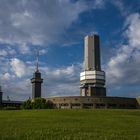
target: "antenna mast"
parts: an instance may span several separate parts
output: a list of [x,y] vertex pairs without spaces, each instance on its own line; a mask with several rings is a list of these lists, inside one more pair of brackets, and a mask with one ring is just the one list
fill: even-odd
[[38,73],[39,69],[39,49],[36,49],[36,70]]

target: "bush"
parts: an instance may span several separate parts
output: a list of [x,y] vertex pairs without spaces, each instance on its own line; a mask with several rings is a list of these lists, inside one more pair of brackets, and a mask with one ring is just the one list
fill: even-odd
[[32,109],[32,104],[31,100],[28,100],[24,102],[22,106],[23,109]]
[[35,109],[46,109],[47,107],[46,100],[43,98],[37,98],[33,101],[35,102],[32,102],[32,108]]
[[45,102],[47,101],[43,98],[35,98],[33,101],[29,100],[27,100],[27,101],[23,103],[22,108],[25,109],[52,109],[53,107],[53,103],[51,101]]
[[52,109],[55,108],[53,102],[48,100],[46,103],[48,109]]

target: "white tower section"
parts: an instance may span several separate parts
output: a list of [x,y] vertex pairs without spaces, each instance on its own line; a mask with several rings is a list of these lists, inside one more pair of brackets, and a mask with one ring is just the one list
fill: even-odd
[[81,72],[80,76],[81,90],[81,95],[84,96],[106,96],[106,91],[104,87],[105,83],[105,72],[101,70],[100,59],[100,51],[99,36],[97,35],[92,35],[90,36],[86,36],[84,41],[84,72]]

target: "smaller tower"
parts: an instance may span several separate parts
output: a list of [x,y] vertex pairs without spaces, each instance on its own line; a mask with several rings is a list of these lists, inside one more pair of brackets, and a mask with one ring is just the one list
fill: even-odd
[[3,94],[1,86],[0,87],[0,106],[2,103],[2,96]]
[[39,71],[39,52],[37,49],[37,53],[36,58],[37,56],[36,65],[36,69],[34,73],[33,74],[33,78],[31,79],[32,87],[32,99],[36,98],[40,98],[41,96],[41,84],[43,83],[43,79],[41,77],[41,73]]

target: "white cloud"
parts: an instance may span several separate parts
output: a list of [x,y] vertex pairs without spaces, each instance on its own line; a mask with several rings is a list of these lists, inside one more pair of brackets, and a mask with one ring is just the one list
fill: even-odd
[[129,40],[129,44],[134,47],[137,48],[139,48],[140,50],[140,17],[139,13],[136,13],[132,14],[128,17],[126,21],[126,25],[129,26],[127,31],[126,32],[127,37],[128,35]]
[[26,67],[23,61],[20,60],[16,58],[14,58],[10,61],[12,62],[10,63],[13,71],[17,77],[21,77],[25,75],[26,73]]
[[7,56],[7,54],[8,54],[6,50],[2,49],[4,50],[0,50],[0,56]]
[[10,80],[11,76],[7,71],[6,74],[5,72],[2,76],[1,74],[1,80],[8,81]]
[[22,54],[26,54],[26,55],[31,53],[31,49],[29,47],[26,43],[24,43],[20,45],[19,49],[21,53]]
[[39,55],[46,55],[48,53],[48,49],[39,49]]
[[[79,13],[83,12],[86,8],[84,4],[79,2],[73,3],[69,1],[71,0],[63,1],[54,0],[42,1],[44,0],[38,1],[33,0],[27,1],[22,1],[14,0],[12,4],[10,1],[1,0],[0,13],[1,21],[0,40],[1,42],[12,43],[17,43],[21,44],[26,43],[41,44],[44,42],[49,41],[55,41],[56,37],[59,37],[59,33],[60,35],[64,30],[65,29],[69,27],[73,21],[77,19]],[[6,12],[1,12],[4,11]]]
[[130,12],[127,6],[127,9],[125,4],[124,6],[124,4],[122,0],[118,0],[116,1],[109,1],[115,6],[116,6],[122,16],[127,16]]
[[8,45],[7,50],[8,54],[11,55],[15,55],[16,54],[16,50],[12,48],[9,46]]
[[95,0],[94,5],[93,9],[94,7],[94,9],[99,8],[103,8],[105,4],[105,1],[103,0]]
[[27,78],[23,79],[15,83],[16,82],[9,83],[11,82],[5,82],[7,83],[2,86],[2,91],[4,92],[3,97],[3,99],[6,99],[7,96],[9,96],[11,100],[27,100],[30,96],[31,98],[31,88],[30,79],[25,79]]
[[126,29],[125,34],[125,36],[128,40],[128,44],[124,45],[124,44],[116,51],[116,55],[110,58],[110,60],[107,65],[106,68],[107,80],[109,85],[120,86],[130,84],[136,84],[140,82],[140,72],[139,74],[140,68],[140,46],[140,15],[137,13],[133,14],[131,14],[127,19],[125,25]]
[[43,93],[44,91],[44,96],[56,96],[63,95],[67,96],[74,95],[78,95],[80,94],[79,89],[79,84],[80,86],[79,79],[79,74],[81,69],[81,65],[79,64],[75,64],[77,65],[71,65],[71,66],[53,69],[46,68],[43,70],[46,76],[46,78],[44,80],[44,88]]
[[64,68],[56,69],[56,70],[51,72],[52,74],[53,75],[59,77],[63,77],[65,75],[70,75],[70,76],[74,74],[74,66],[72,64],[72,66]]
[[61,37],[61,36],[65,31],[67,29],[72,25],[72,23],[76,21],[81,13],[87,10],[100,8],[103,6],[104,2],[103,0],[97,0],[89,2],[90,1],[77,1],[73,2],[70,0],[62,0],[64,1],[58,0],[32,0],[28,1],[24,0],[13,0],[11,3],[11,0],[1,0],[0,3],[0,43],[6,43],[14,45],[19,46],[22,53],[29,53],[29,48],[28,44],[40,45],[45,44],[45,45],[51,43],[58,42]]

